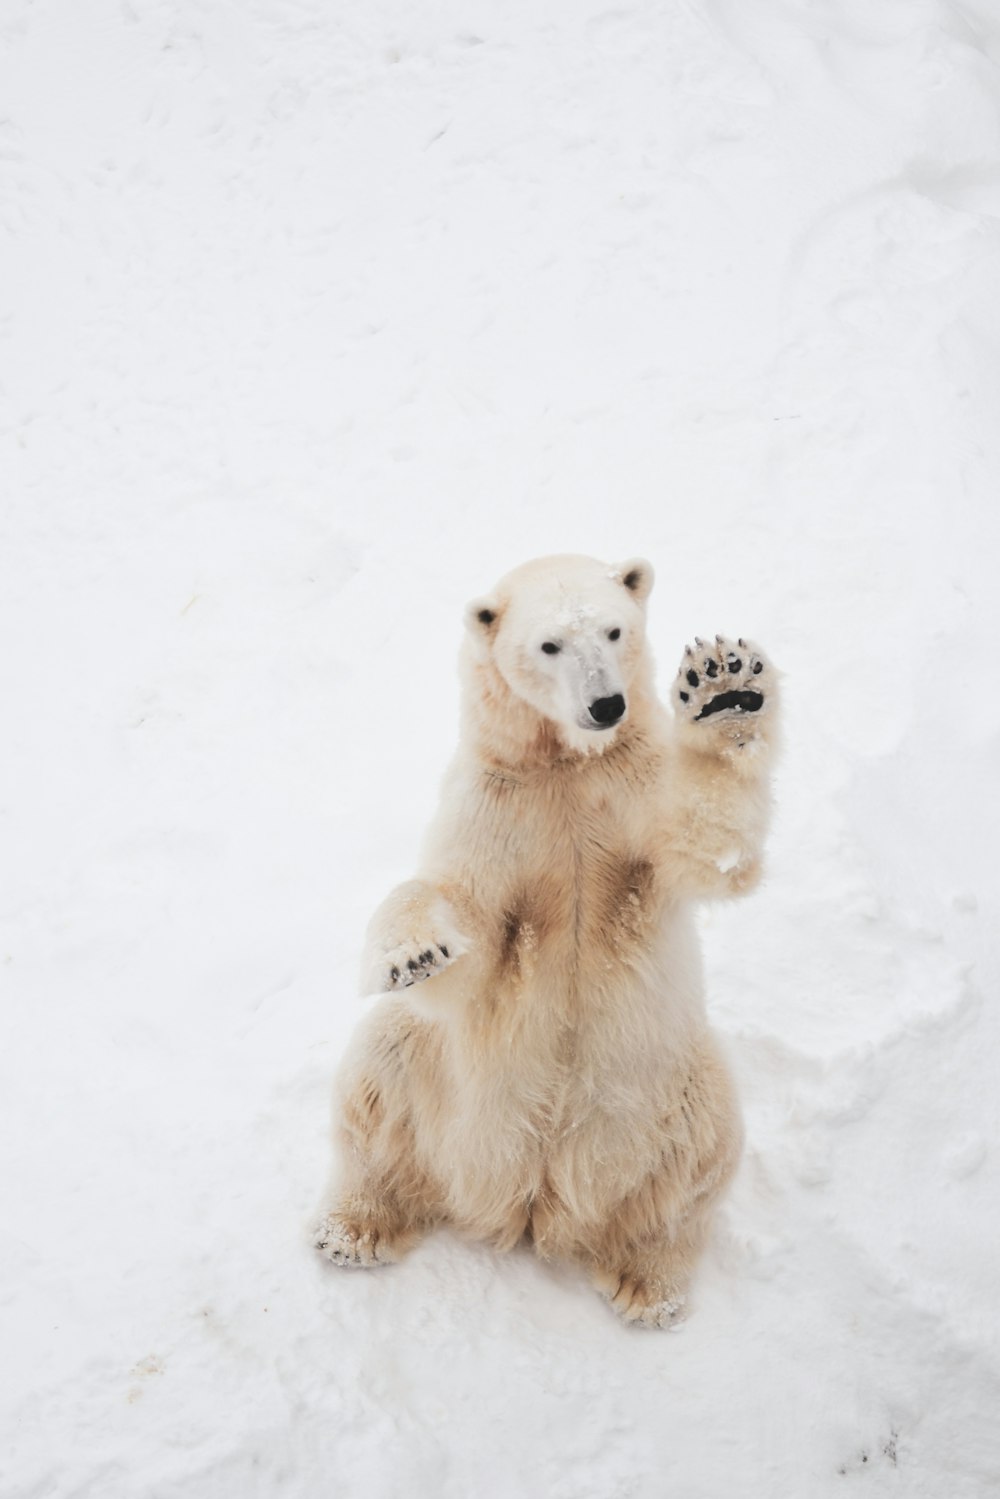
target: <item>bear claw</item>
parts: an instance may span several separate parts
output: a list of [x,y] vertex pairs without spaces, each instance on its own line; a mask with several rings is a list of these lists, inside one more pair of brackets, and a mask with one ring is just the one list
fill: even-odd
[[454,960],[448,947],[443,943],[434,942],[433,946],[423,946],[414,957],[408,956],[405,949],[391,963],[385,972],[386,976],[382,986],[384,990],[408,988],[438,974]]
[[313,1244],[317,1251],[334,1264],[354,1268],[368,1268],[393,1262],[399,1257],[391,1242],[371,1229],[366,1229],[334,1213],[329,1213],[313,1229]]

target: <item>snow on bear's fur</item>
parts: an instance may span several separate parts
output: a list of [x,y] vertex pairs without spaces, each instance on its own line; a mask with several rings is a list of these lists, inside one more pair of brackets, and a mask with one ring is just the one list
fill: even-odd
[[505,1250],[527,1237],[541,1256],[577,1261],[625,1320],[665,1327],[678,1317],[714,1204],[737,1164],[742,1132],[732,1084],[706,1020],[693,902],[745,892],[757,881],[769,806],[769,775],[776,711],[774,674],[761,650],[741,640],[688,647],[672,689],[672,719],[655,697],[644,615],[654,571],[641,559],[612,567],[582,556],[540,558],[513,571],[467,611],[461,739],[417,878],[393,891],[370,924],[362,978],[366,991],[387,991],[361,1028],[341,1069],[337,1103],[339,1161],[329,1206],[317,1230],[316,1246],[338,1264],[368,1265],[395,1260],[436,1224],[446,1223]]

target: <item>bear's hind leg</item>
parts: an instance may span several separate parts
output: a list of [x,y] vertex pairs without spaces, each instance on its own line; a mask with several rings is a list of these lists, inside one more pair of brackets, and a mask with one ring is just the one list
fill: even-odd
[[339,1167],[328,1199],[329,1205],[314,1229],[313,1245],[335,1264],[368,1267],[397,1261],[441,1219],[441,1190],[420,1161],[414,1132],[412,1091],[405,1063],[410,1039],[407,1019],[391,1009],[375,1019],[368,1045],[360,1047],[345,1069],[339,1108]]
[[603,1262],[599,1259],[590,1265],[590,1275],[593,1285],[625,1322],[642,1326],[669,1328],[680,1324],[684,1319],[688,1286],[692,1271],[702,1249],[708,1221],[700,1215],[698,1219],[685,1225],[672,1241],[629,1250],[611,1260]]
[[609,1213],[600,1235],[590,1237],[585,1256],[595,1286],[625,1321],[658,1327],[671,1327],[682,1320],[688,1285],[707,1238],[714,1205],[736,1169],[741,1147],[741,1128],[726,1074],[716,1064],[691,1077],[680,1095],[677,1110],[668,1118],[663,1165]]
[[438,1190],[414,1160],[413,1143],[408,1131],[396,1131],[395,1150],[388,1160],[379,1161],[363,1150],[359,1141],[344,1130],[344,1167],[334,1184],[329,1206],[315,1226],[313,1241],[316,1249],[336,1264],[365,1268],[398,1261],[441,1219]]
[[345,1193],[321,1218],[314,1230],[314,1244],[317,1250],[334,1263],[345,1266],[367,1268],[398,1261],[422,1238],[429,1225],[415,1220],[404,1213],[392,1189],[372,1191]]

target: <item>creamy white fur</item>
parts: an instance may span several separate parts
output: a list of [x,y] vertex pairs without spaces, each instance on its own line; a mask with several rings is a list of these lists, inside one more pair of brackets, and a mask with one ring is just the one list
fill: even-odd
[[[584,557],[556,557],[525,564],[467,610],[461,739],[424,852],[420,877],[394,891],[372,919],[364,962],[364,988],[387,991],[358,1033],[341,1071],[337,1109],[340,1163],[316,1244],[338,1262],[371,1264],[396,1258],[435,1223],[447,1222],[506,1249],[527,1235],[541,1254],[577,1260],[625,1319],[662,1327],[677,1318],[715,1201],[739,1159],[740,1123],[729,1077],[707,1024],[692,904],[701,898],[742,893],[757,881],[770,801],[768,778],[776,715],[775,675],[757,647],[722,640],[688,649],[673,689],[673,721],[654,697],[644,615],[653,569],[640,559],[612,567]],[[622,695],[624,715],[608,728],[595,723],[590,706]],[[697,716],[725,690],[743,699],[727,711]]]

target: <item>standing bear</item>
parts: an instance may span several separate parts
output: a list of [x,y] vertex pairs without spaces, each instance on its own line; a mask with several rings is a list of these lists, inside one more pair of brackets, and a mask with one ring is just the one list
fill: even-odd
[[693,903],[748,891],[758,880],[770,802],[769,778],[777,709],[774,673],[760,649],[741,639],[688,646],[672,688],[672,717],[656,698],[644,617],[654,569],[640,558],[613,567],[585,557],[556,555],[519,566],[467,611],[460,746],[424,849],[420,876],[393,891],[370,922],[364,961],[363,989],[385,994],[360,1029],[342,1066],[337,1100],[338,1166],[328,1208],[316,1231],[316,1247],[339,1265],[368,1266],[396,1260],[438,1223],[507,1249],[527,1238],[542,1257],[577,1261],[624,1320],[664,1328],[679,1318],[712,1208],[738,1164],[742,1132],[733,1086],[707,1022]]

